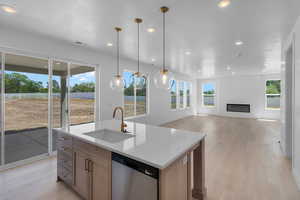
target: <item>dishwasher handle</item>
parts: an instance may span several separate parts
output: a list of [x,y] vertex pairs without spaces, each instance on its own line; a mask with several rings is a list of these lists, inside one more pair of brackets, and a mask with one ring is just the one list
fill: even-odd
[[113,152],[112,155],[112,160],[119,163],[131,168],[153,178],[158,179],[159,177],[159,170],[156,168],[146,164],[132,159],[121,155]]

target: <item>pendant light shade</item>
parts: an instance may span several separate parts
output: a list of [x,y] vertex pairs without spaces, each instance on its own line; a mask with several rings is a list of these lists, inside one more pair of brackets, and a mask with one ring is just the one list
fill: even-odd
[[119,34],[122,30],[121,28],[117,27],[115,29],[117,33],[117,71],[116,75],[113,76],[111,82],[110,80],[110,85],[111,89],[118,91],[123,91],[124,87],[124,82],[123,78],[120,74],[120,65],[119,67],[120,62],[119,47]]
[[167,69],[166,70],[165,61],[165,23],[165,15],[169,10],[169,8],[167,7],[161,7],[160,9],[163,14],[163,65],[162,69],[161,69],[154,74],[153,79],[156,87],[162,89],[169,90],[171,89],[171,85],[170,83],[173,78],[173,73]]
[[160,89],[169,90],[171,89],[171,82],[174,78],[173,73],[168,70],[163,70],[163,69],[158,71],[154,74],[153,79],[156,87]]

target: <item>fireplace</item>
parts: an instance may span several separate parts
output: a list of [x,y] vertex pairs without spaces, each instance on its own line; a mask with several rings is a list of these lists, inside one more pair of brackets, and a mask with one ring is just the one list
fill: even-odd
[[246,113],[250,113],[250,104],[227,104],[227,112],[239,112]]

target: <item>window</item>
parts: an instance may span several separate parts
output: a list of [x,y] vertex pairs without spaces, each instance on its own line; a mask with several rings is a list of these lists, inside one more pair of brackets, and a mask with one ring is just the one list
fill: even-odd
[[123,76],[125,81],[124,96],[124,103],[125,117],[131,117],[136,116],[143,115],[147,113],[147,78],[143,76],[143,77],[136,78],[134,77],[134,73],[128,71],[124,71]]
[[0,73],[0,102],[2,105],[0,109],[0,116],[4,116],[0,124],[0,130],[3,134],[0,137],[0,143],[1,161],[0,166],[30,159],[35,160],[37,156],[46,156],[53,153],[57,149],[56,145],[57,135],[51,128],[67,128],[71,125],[94,122],[95,98],[95,88],[96,74],[94,74],[95,68],[90,66],[80,65],[52,59],[35,57],[23,55],[17,55],[9,53],[0,53],[0,64],[1,68]]
[[171,109],[176,109],[177,107],[177,84],[175,80],[171,80],[170,82],[171,86],[171,93],[170,91],[171,95]]
[[266,109],[276,110],[280,109],[280,104],[281,86],[281,81],[279,80],[267,80],[266,82],[266,86],[265,99]]
[[182,81],[171,80],[170,82],[171,88],[171,93],[170,91],[171,96],[171,100],[170,105],[171,109],[175,109],[180,108],[180,109],[189,108],[191,105],[191,96],[190,98],[191,92],[191,84],[190,82]]
[[95,101],[95,77],[94,73],[95,69],[94,67],[79,65],[75,64],[71,64],[70,67],[70,121],[70,125],[74,125],[94,122],[95,116],[94,109]]
[[186,84],[186,107],[189,108],[190,106],[191,97],[190,99],[191,88],[191,84],[192,83],[188,82]]
[[179,108],[183,109],[185,107],[184,102],[184,90],[185,86],[184,88],[185,83],[182,81],[180,81],[179,84]]
[[24,56],[10,54],[6,54],[5,57],[4,84],[5,93],[2,100],[5,100],[4,109],[5,113],[4,130],[4,152],[5,164],[11,163],[48,153],[48,105],[49,101],[48,97],[48,60]]
[[202,85],[202,105],[208,107],[214,107],[215,105],[215,98],[216,92],[215,85],[212,83],[206,83]]

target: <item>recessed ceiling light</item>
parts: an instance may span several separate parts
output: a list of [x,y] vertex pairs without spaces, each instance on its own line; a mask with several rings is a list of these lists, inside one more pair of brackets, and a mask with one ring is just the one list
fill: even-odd
[[243,41],[239,40],[238,39],[235,43],[236,46],[239,46],[244,44]]
[[154,62],[157,60],[154,58],[152,58],[151,61]]
[[108,48],[109,47],[113,46],[113,44],[111,43],[107,43]]
[[233,75],[234,75],[237,73],[235,72],[230,73]]
[[155,28],[149,28],[146,30],[150,33],[151,33],[155,32]]
[[78,46],[84,46],[85,44],[84,43],[79,41],[75,41],[74,44]]
[[11,14],[15,14],[17,11],[15,7],[11,5],[5,4],[0,4],[0,8],[5,12]]
[[228,71],[231,70],[231,67],[228,65],[226,68]]
[[192,53],[188,51],[184,53],[187,55],[190,55]]
[[218,4],[218,7],[223,8],[224,8],[230,5],[231,3],[231,1],[229,0],[220,0]]

